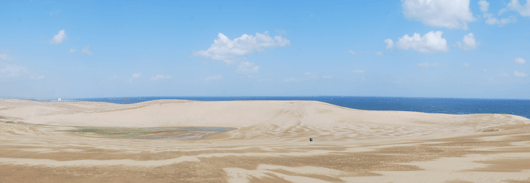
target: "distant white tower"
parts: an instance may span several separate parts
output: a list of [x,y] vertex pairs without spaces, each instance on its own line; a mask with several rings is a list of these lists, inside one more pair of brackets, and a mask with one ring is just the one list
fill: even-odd
[[61,100],[61,98],[58,98],[59,103]]

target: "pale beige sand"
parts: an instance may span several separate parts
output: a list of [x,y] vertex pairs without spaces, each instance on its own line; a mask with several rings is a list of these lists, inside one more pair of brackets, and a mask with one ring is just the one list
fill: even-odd
[[[0,99],[0,182],[224,182],[530,182],[530,120],[519,116],[500,114],[455,115],[392,111],[368,111],[351,109],[314,101],[253,101],[207,102],[169,100],[152,101],[127,105],[93,102],[43,102],[8,99]],[[99,138],[76,135],[62,131],[73,126],[132,127],[178,127],[191,126],[214,127],[233,127],[238,129],[197,140],[162,140]],[[316,141],[309,142],[310,137]]]

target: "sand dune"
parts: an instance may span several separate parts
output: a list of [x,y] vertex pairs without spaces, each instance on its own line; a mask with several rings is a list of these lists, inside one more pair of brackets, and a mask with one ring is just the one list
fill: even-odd
[[[370,111],[351,109],[315,101],[236,101],[208,102],[173,100],[159,100],[125,105],[97,102],[44,102],[8,99],[0,99],[0,158],[0,181],[14,181],[31,182],[35,180],[58,181],[84,181],[88,182],[110,180],[140,182],[327,182],[475,182],[529,181],[529,167],[513,162],[509,173],[501,168],[495,169],[499,161],[510,163],[507,159],[518,158],[530,164],[530,127],[530,120],[519,116],[499,114],[454,115],[396,111]],[[212,130],[216,132],[202,132],[190,140],[177,140],[183,136],[200,133],[194,129]],[[123,135],[124,128],[137,135],[151,135],[150,138]],[[228,127],[236,130],[219,133]],[[10,170],[19,170],[15,174]],[[310,137],[316,141],[309,142]]]

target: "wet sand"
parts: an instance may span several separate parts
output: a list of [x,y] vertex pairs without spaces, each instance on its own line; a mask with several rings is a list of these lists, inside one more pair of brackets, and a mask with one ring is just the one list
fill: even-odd
[[[314,101],[252,101],[206,102],[171,100],[152,101],[126,105],[92,102],[41,102],[22,100],[0,99],[0,182],[385,182],[530,182],[530,120],[519,116],[494,114],[455,115],[392,111],[367,111],[350,109]],[[135,136],[123,136],[119,129],[177,128],[184,128],[191,131],[151,134],[142,132]],[[95,134],[75,133],[71,130],[81,128],[110,128],[117,131]],[[199,131],[205,129],[229,128],[233,130],[211,132]],[[163,138],[167,135],[188,135],[194,138]]]

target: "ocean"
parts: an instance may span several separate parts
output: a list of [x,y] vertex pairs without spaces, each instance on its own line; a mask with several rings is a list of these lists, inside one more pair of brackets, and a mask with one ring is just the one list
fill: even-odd
[[511,114],[530,118],[530,100],[498,99],[468,99],[446,98],[417,98],[395,97],[362,97],[340,96],[316,96],[312,97],[134,97],[112,98],[94,98],[72,99],[66,101],[84,101],[107,102],[121,104],[128,104],[161,99],[176,99],[200,101],[234,101],[257,100],[295,100],[306,101],[310,100],[323,102],[349,108],[367,110],[381,110],[404,111],[410,111],[431,113],[462,114],[493,113],[498,114]]

